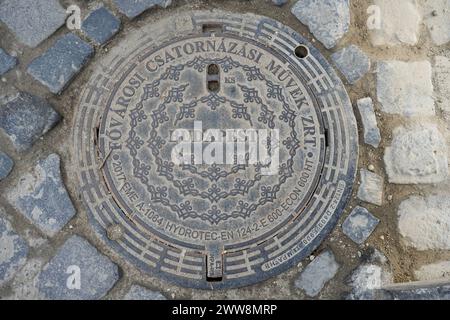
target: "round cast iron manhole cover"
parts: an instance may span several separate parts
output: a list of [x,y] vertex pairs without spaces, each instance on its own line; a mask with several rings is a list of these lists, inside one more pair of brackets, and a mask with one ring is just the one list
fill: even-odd
[[92,225],[102,239],[130,262],[148,272],[184,286],[207,289],[228,288],[252,284],[276,275],[294,265],[314,250],[335,225],[351,192],[357,160],[357,130],[350,102],[342,83],[320,53],[302,37],[291,29],[273,20],[259,16],[200,11],[176,16],[136,31],[132,39],[113,49],[95,71],[80,98],[74,135],[82,197],[87,207]]

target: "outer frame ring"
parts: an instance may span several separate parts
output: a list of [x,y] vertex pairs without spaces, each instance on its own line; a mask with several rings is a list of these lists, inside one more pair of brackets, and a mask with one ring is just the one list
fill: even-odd
[[[281,273],[294,266],[313,251],[333,229],[344,209],[352,190],[352,185],[355,179],[358,155],[358,133],[352,107],[344,86],[334,71],[317,49],[292,29],[274,20],[249,14],[239,15],[219,11],[209,12],[196,11],[180,15],[177,19],[180,23],[173,23],[173,19],[165,19],[151,26],[151,35],[139,43],[148,43],[147,47],[124,59],[119,54],[122,48],[114,48],[106,58],[105,68],[94,73],[81,96],[74,127],[75,156],[77,163],[82,196],[89,214],[90,223],[103,242],[144,271],[183,286],[204,289],[220,289],[245,286],[259,282]],[[312,210],[323,204],[323,209],[317,216],[317,220],[309,230],[309,235],[287,249],[292,252],[285,256],[284,262],[274,266],[264,265],[269,258],[267,252],[263,254],[265,263],[254,264],[256,271],[251,275],[229,279],[225,278],[222,282],[207,282],[205,278],[192,279],[169,273],[158,265],[154,267],[150,266],[150,258],[137,257],[135,253],[123,249],[124,244],[107,239],[105,229],[108,225],[125,221],[126,217],[120,217],[112,211],[119,209],[112,200],[102,181],[98,168],[101,163],[101,155],[95,154],[94,142],[95,138],[94,128],[102,112],[101,107],[105,105],[105,99],[114,86],[113,78],[117,77],[125,63],[134,59],[145,51],[177,36],[201,33],[204,25],[219,25],[223,25],[223,32],[259,40],[269,47],[276,50],[290,59],[297,59],[299,67],[317,68],[315,77],[308,80],[309,86],[316,99],[320,102],[321,111],[326,123],[329,143],[322,176],[308,209]],[[306,59],[300,60],[294,56],[294,49],[299,43],[308,47],[310,54]],[[155,252],[160,252],[161,261],[172,250],[152,241],[148,246]],[[193,253],[192,259],[202,259],[201,253]],[[147,27],[143,27],[137,34],[147,33]],[[132,241],[142,240],[135,237]],[[284,257],[281,252],[277,257]]]

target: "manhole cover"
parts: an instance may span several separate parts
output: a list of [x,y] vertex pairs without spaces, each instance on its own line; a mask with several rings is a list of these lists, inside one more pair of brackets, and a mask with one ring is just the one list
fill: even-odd
[[137,31],[121,47],[114,48],[95,71],[82,94],[76,119],[75,146],[82,196],[90,214],[91,222],[102,239],[128,260],[142,269],[185,286],[212,289],[248,285],[278,274],[294,265],[316,248],[335,224],[351,191],[357,159],[357,130],[349,99],[341,82],[317,50],[291,29],[267,18],[218,12],[196,12],[165,20]]

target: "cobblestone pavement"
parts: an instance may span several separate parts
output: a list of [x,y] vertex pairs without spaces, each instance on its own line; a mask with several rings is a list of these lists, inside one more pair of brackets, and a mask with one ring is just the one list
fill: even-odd
[[[110,0],[100,1],[38,0],[0,0],[0,299],[254,299],[450,299],[450,181],[449,170],[450,130],[450,0],[302,0],[278,1],[260,0],[194,1],[174,0]],[[88,215],[81,199],[73,153],[72,129],[79,96],[93,71],[102,67],[102,58],[113,48],[118,47],[138,29],[168,16],[177,24],[177,15],[188,10],[207,10],[216,9],[267,16],[288,25],[313,43],[335,68],[345,85],[357,119],[359,134],[359,155],[358,174],[351,199],[335,229],[308,258],[286,272],[257,284],[237,289],[206,291],[183,288],[142,272],[125,260],[98,238],[90,226]],[[72,4],[79,6],[83,20],[80,30],[69,31],[64,21],[68,18],[65,8]],[[122,236],[119,228],[108,230],[109,239]],[[83,275],[79,284],[76,276],[81,270]]]

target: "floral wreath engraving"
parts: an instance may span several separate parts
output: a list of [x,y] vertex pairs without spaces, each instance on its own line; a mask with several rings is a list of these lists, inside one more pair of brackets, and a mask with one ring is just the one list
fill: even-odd
[[[288,104],[284,95],[282,87],[272,82],[263,75],[258,68],[243,65],[229,57],[218,59],[210,59],[198,57],[184,65],[170,66],[161,74],[159,78],[144,86],[144,91],[140,100],[130,112],[129,116],[131,128],[126,142],[126,146],[132,159],[133,174],[144,186],[149,193],[154,204],[159,204],[176,213],[180,219],[197,219],[214,224],[218,224],[231,218],[239,218],[246,219],[261,206],[274,201],[283,184],[293,175],[294,158],[300,145],[295,128],[296,113]],[[252,125],[252,120],[246,106],[213,92],[206,96],[184,103],[184,95],[190,83],[178,84],[182,73],[188,67],[202,73],[208,65],[213,63],[220,66],[222,71],[227,73],[233,69],[240,68],[244,71],[249,82],[257,80],[265,82],[267,90],[265,95],[267,99],[273,99],[281,104],[282,109],[277,118],[288,125],[290,129],[289,136],[281,142],[289,155],[287,162],[280,164],[277,182],[271,186],[261,185],[258,190],[259,198],[255,201],[250,202],[239,199],[233,211],[227,212],[219,207],[218,203],[226,198],[247,195],[264,176],[260,173],[263,165],[257,163],[254,167],[254,175],[252,179],[235,178],[231,190],[225,191],[217,184],[221,179],[229,177],[248,168],[248,164],[236,164],[228,171],[222,169],[215,164],[203,171],[192,165],[186,164],[180,165],[179,169],[189,172],[195,176],[208,179],[211,184],[202,191],[197,188],[193,177],[178,179],[175,174],[176,166],[172,162],[164,160],[161,155],[163,146],[168,142],[158,135],[159,127],[171,121],[167,109],[168,105],[175,105],[179,110],[176,114],[173,122],[174,126],[183,119],[192,119],[196,117],[196,109],[200,103],[209,107],[211,111],[216,111],[225,104],[231,108],[233,118],[243,119]],[[180,195],[193,197],[208,201],[210,205],[209,209],[201,212],[193,209],[193,204],[188,200],[177,202],[171,200],[169,196],[169,186],[153,186],[150,175],[153,166],[139,158],[139,151],[147,147],[154,159],[154,172],[170,183],[171,187],[176,189]],[[238,85],[244,97],[244,102],[248,104],[253,103],[260,111],[256,121],[270,128],[275,128],[276,113],[264,102],[258,90],[250,86]],[[146,142],[136,133],[139,123],[150,123],[149,138]],[[143,107],[146,101],[153,98],[162,99],[162,103],[152,109],[148,117]],[[179,85],[172,85],[167,92],[161,93],[159,87],[163,82],[171,80]]]

